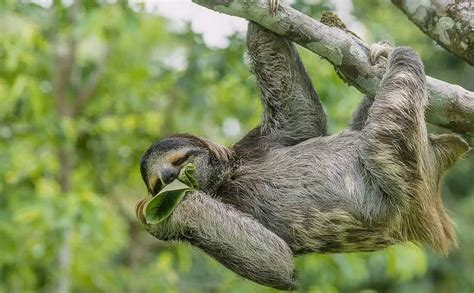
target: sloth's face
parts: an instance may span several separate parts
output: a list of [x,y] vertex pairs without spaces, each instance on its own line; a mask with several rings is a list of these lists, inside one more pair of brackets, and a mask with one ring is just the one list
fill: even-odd
[[143,155],[141,159],[140,166],[141,174],[148,191],[152,196],[156,195],[164,186],[176,179],[182,167],[189,163],[193,163],[196,167],[196,171],[195,176],[198,182],[199,187],[207,185],[207,180],[210,169],[210,158],[209,151],[200,139],[192,136],[184,135],[172,136],[161,140],[152,145]]

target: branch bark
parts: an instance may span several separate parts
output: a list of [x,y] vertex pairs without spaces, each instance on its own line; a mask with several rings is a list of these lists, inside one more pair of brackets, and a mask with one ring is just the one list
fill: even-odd
[[[71,87],[71,82],[74,66],[76,61],[77,43],[77,39],[72,32],[68,37],[68,44],[66,48],[66,52],[60,49],[62,46],[58,31],[56,31],[56,55],[54,85],[54,97],[57,117],[59,121],[71,118],[73,114],[73,110],[68,99],[68,93]],[[55,284],[54,291],[58,293],[65,293],[70,292],[71,285],[70,278],[70,269],[72,257],[72,225],[68,224],[62,228],[59,249],[57,253],[58,276]],[[59,163],[59,172],[57,180],[59,184],[61,192],[64,197],[68,196],[71,190],[71,178],[73,167],[73,160],[72,162],[73,153],[66,143],[63,142],[57,146],[57,160]],[[69,9],[69,17],[72,24],[75,24],[77,17],[79,0],[73,2]]]
[[[194,3],[225,14],[241,17],[258,23],[264,27],[293,41],[326,59],[333,64],[340,75],[349,85],[353,85],[360,91],[368,96],[373,97],[384,72],[382,68],[372,65],[369,59],[369,52],[367,44],[355,36],[342,29],[335,27],[330,27],[284,4],[279,9],[274,16],[269,15],[268,0],[193,0]],[[474,93],[459,86],[450,84],[427,76],[427,82],[430,99],[430,104],[427,115],[427,121],[436,125],[448,128],[456,132],[474,135]]]
[[447,50],[468,62],[469,64],[474,65],[474,3],[469,1],[423,0],[391,0],[397,7],[406,14],[408,18],[426,34]]
[[71,36],[68,40],[67,48],[67,52],[62,54],[59,49],[57,50],[56,63],[56,73],[54,79],[54,94],[56,109],[57,113],[63,116],[70,116],[71,110],[68,105],[67,100],[67,90],[70,88],[72,69],[75,62],[76,54],[76,50],[77,46],[75,38]]

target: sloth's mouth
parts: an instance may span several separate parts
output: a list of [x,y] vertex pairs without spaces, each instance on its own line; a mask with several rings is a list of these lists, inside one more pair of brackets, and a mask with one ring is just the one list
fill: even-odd
[[161,180],[157,180],[155,184],[153,185],[152,186],[152,190],[151,194],[153,198],[155,196],[164,188],[164,185],[162,181]]
[[149,177],[148,182],[148,190],[152,196],[156,196],[164,187],[172,182],[178,178],[181,168],[176,166],[170,167],[161,167],[158,172],[156,172]]
[[152,176],[148,179],[147,186],[148,190],[152,197],[156,196],[164,187],[165,185],[162,181],[159,176]]

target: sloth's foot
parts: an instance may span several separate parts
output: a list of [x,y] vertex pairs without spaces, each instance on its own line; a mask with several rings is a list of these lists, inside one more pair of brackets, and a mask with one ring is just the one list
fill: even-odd
[[389,42],[387,41],[383,41],[371,45],[370,48],[370,59],[372,64],[374,65],[378,62],[380,57],[384,57],[387,58],[389,54],[393,49],[393,45]]
[[277,11],[280,6],[280,0],[268,0],[269,7],[270,13],[273,16],[275,16]]

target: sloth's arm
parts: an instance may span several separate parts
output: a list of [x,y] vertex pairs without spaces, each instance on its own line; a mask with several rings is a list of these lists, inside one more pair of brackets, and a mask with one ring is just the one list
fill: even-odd
[[187,242],[199,248],[220,262],[225,266],[240,275],[261,284],[283,290],[295,289],[296,282],[293,264],[293,254],[287,243],[256,220],[231,206],[223,203],[200,191],[189,192],[169,218],[159,224],[146,226],[149,233],[162,240],[177,240]]
[[367,117],[373,102],[373,99],[371,99],[366,96],[362,96],[361,100],[355,111],[353,113],[351,119],[349,123],[349,127],[351,130],[358,131],[362,130],[365,126],[366,125]]
[[318,95],[314,89],[294,45],[286,39],[252,22],[249,22],[247,40],[247,58],[252,71],[261,90],[261,100],[264,107],[264,115],[262,123],[256,130],[261,135],[275,139],[286,145],[291,145],[309,138],[326,134],[326,117]]

